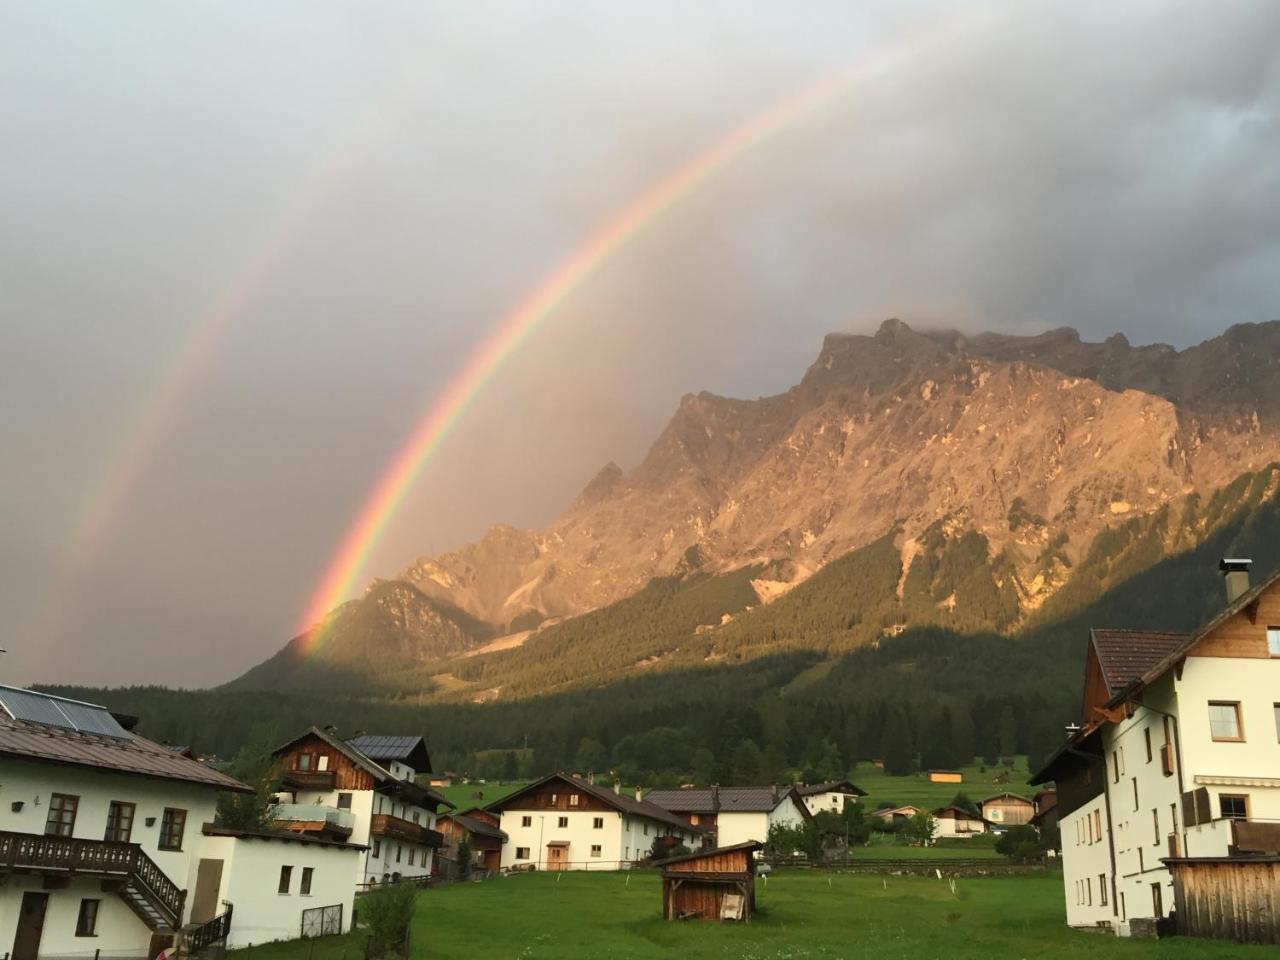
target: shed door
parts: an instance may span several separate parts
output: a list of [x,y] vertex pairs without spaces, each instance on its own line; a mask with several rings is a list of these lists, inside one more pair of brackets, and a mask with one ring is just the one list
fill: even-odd
[[12,960],[37,960],[42,932],[48,901],[48,893],[28,891],[23,893],[12,952]]
[[223,859],[214,859],[202,858],[199,862],[190,920],[193,923],[204,923],[217,915],[218,899],[224,862]]

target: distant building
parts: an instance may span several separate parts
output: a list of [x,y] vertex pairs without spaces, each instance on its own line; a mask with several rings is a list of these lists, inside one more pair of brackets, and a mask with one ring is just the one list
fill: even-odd
[[982,818],[994,825],[1004,827],[1026,824],[1030,822],[1035,813],[1035,805],[1030,799],[1013,793],[1001,793],[984,799],[981,803]]
[[732,846],[749,841],[764,843],[773,825],[798,826],[810,818],[810,811],[796,787],[765,786],[761,787],[713,787],[650,791],[647,796],[650,801],[676,815],[689,824],[711,833],[715,846]]
[[930,770],[929,775],[930,781],[936,783],[963,783],[963,771]]
[[969,837],[987,832],[987,823],[982,817],[962,808],[954,806],[947,806],[934,810],[931,814],[936,822],[936,830],[934,836],[939,838],[946,837],[950,838]]
[[440,855],[460,865],[459,857],[459,844],[465,840],[470,848],[470,867],[496,872],[501,868],[502,849],[508,838],[501,828],[501,817],[483,808],[471,808],[460,812],[443,814],[437,819],[437,827],[445,840]]
[[822,810],[841,814],[848,804],[856,804],[859,797],[866,796],[866,791],[847,780],[834,780],[816,784],[797,786],[795,791],[802,798],[809,813],[815,814]]
[[900,807],[878,809],[872,812],[872,815],[879,818],[887,823],[899,822],[907,820],[919,813],[922,809],[911,805],[898,806]]

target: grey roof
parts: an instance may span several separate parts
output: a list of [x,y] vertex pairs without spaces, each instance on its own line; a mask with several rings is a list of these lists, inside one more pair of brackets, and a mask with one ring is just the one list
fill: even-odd
[[[237,780],[139,736],[122,731],[114,735],[55,724],[15,718],[8,711],[0,711],[0,755],[35,762],[50,762],[78,767],[189,783],[205,787],[241,792],[251,792],[251,788]],[[46,696],[32,691],[21,691],[31,697]]]
[[470,833],[474,835],[486,836],[506,842],[508,837],[504,831],[484,821],[470,817],[461,813],[444,815],[449,817],[456,823],[462,826]]
[[[673,812],[690,813],[771,812],[790,796],[795,795],[798,800],[799,795],[794,787],[753,786],[748,787],[693,788],[672,790],[652,790],[645,796],[650,802]],[[804,810],[804,805],[800,801],[799,806]]]
[[419,773],[431,773],[431,765],[424,739],[420,736],[408,735],[362,735],[345,741],[365,755],[375,760],[393,760],[405,763]]
[[829,792],[851,793],[861,796],[867,796],[866,791],[846,779],[842,779],[807,785],[800,785],[796,787],[797,793],[804,798]]

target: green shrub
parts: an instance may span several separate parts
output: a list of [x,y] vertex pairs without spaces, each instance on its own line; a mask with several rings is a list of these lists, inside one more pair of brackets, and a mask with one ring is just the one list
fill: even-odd
[[415,906],[416,890],[412,884],[401,882],[384,884],[374,888],[360,900],[359,911],[367,924],[369,932],[369,957],[374,959],[392,955],[408,956],[409,926],[413,916]]

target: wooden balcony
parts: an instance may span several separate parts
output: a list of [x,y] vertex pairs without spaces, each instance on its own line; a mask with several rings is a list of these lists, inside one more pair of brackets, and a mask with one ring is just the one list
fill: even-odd
[[119,880],[117,892],[153,930],[164,926],[175,928],[180,925],[186,894],[142,850],[139,844],[0,831],[0,873],[34,872],[53,877],[70,878],[81,874]]
[[334,790],[336,786],[336,770],[289,770],[283,775],[282,782],[285,787],[296,789],[310,789],[326,791]]
[[375,814],[371,819],[370,832],[372,836],[383,837],[436,848],[442,845],[443,837],[439,832],[396,816],[384,814]]

